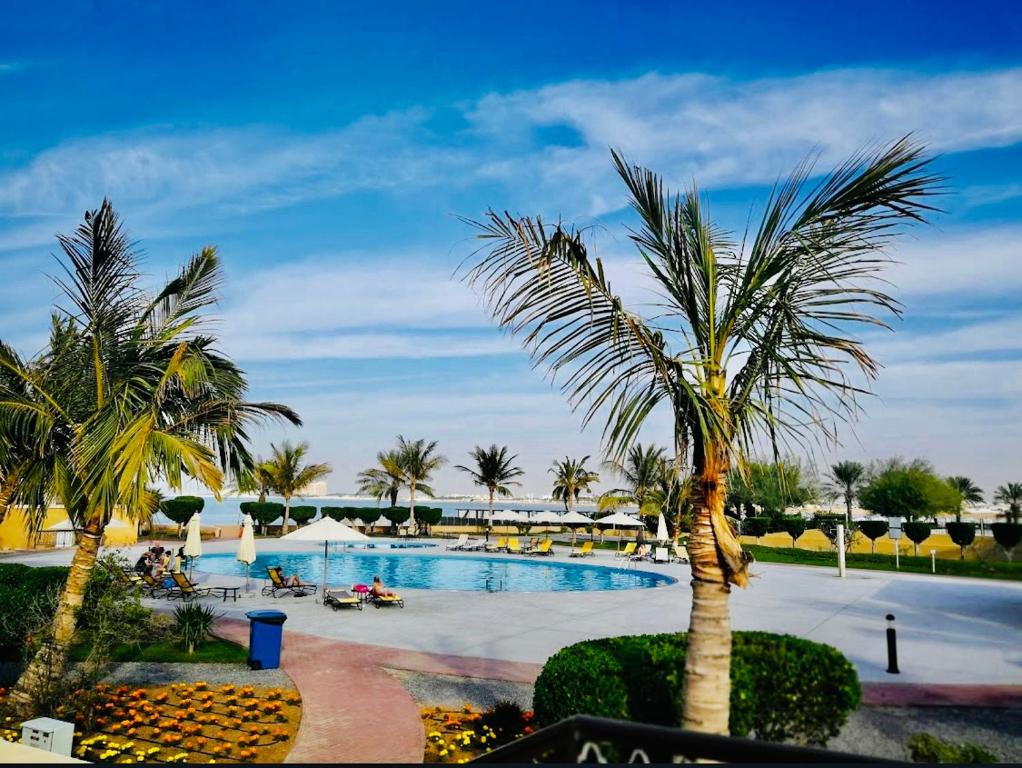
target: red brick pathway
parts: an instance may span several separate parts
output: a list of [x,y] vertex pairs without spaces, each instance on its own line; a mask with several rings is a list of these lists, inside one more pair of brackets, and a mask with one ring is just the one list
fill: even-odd
[[1022,707],[1022,686],[1012,685],[988,685],[900,683],[863,683],[863,703],[872,706],[945,706],[1015,708]]

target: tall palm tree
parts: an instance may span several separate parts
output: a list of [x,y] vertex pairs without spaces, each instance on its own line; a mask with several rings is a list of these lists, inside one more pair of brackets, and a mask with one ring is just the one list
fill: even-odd
[[404,483],[409,488],[410,498],[410,522],[412,526],[416,525],[414,509],[416,492],[420,491],[431,498],[436,494],[428,483],[432,480],[432,474],[446,463],[446,458],[439,454],[437,441],[428,441],[421,439],[409,441],[399,434],[397,448],[400,459],[399,465],[403,474]]
[[488,516],[485,534],[487,542],[492,520],[494,494],[507,497],[511,495],[511,486],[521,485],[514,479],[523,475],[525,470],[513,465],[518,455],[509,455],[508,446],[499,447],[495,443],[487,449],[477,446],[469,454],[475,463],[475,468],[455,464],[455,468],[469,474],[476,485],[486,487],[488,492]]
[[571,512],[581,493],[590,491],[593,484],[597,483],[600,479],[598,474],[590,471],[584,466],[591,457],[587,455],[578,460],[567,457],[562,461],[555,460],[552,466],[548,471],[554,475],[552,494],[553,499],[562,501],[567,512]]
[[726,734],[729,714],[731,632],[727,599],[731,585],[747,586],[749,562],[724,514],[725,476],[735,460],[750,455],[765,438],[777,453],[813,435],[830,442],[838,420],[857,411],[857,399],[879,368],[851,331],[857,326],[884,326],[881,314],[900,310],[875,279],[885,261],[878,250],[891,242],[900,223],[923,220],[940,179],[930,174],[922,150],[906,139],[871,153],[860,153],[819,182],[811,184],[812,164],[804,161],[769,197],[761,224],[751,240],[737,243],[709,220],[696,190],[675,197],[653,171],[628,165],[616,151],[612,157],[641,222],[631,235],[660,293],[655,322],[627,309],[611,288],[600,259],[589,257],[588,230],[490,211],[484,220],[472,223],[485,244],[463,266],[463,279],[481,290],[498,324],[521,336],[535,363],[566,374],[561,387],[575,408],[584,406],[584,423],[605,414],[604,450],[619,459],[652,413],[672,419],[676,472],[692,467],[691,503],[695,511],[689,546],[692,563],[693,596],[683,696],[683,728]]
[[304,464],[310,445],[306,442],[293,444],[285,440],[279,448],[271,443],[272,457],[265,462],[265,468],[272,490],[283,497],[285,505],[283,523],[283,532],[287,533],[289,522],[290,502],[294,495],[302,496],[302,491],[312,483],[330,474],[333,468],[327,463]]
[[1002,486],[1000,486],[995,490],[994,501],[997,503],[1009,504],[1009,509],[1005,516],[1008,522],[1017,523],[1022,515],[1022,483],[1016,483],[1010,482]]
[[947,478],[947,482],[959,493],[961,500],[955,512],[956,521],[961,522],[962,504],[973,504],[982,503],[984,499],[982,489],[969,478],[964,476],[952,476]]
[[852,519],[852,507],[857,491],[865,476],[866,470],[862,464],[854,461],[843,461],[832,465],[829,477],[834,484],[833,491],[842,496],[846,504],[845,522],[846,528],[850,527]]
[[370,495],[379,501],[388,497],[391,507],[396,506],[398,496],[404,481],[404,474],[401,468],[401,455],[398,450],[393,449],[385,452],[378,452],[377,457],[378,466],[365,469],[358,474],[359,492]]
[[611,489],[601,494],[598,505],[601,510],[614,508],[623,504],[633,504],[639,507],[640,515],[655,516],[661,511],[661,496],[659,492],[664,472],[670,470],[670,464],[665,458],[666,449],[652,444],[644,448],[641,443],[637,443],[628,450],[627,456],[623,462],[607,461],[604,466],[619,476],[625,483],[627,487]]
[[264,503],[267,495],[273,491],[273,483],[272,468],[270,462],[262,458],[257,458],[252,467],[241,475],[236,484],[238,491],[244,493],[258,492],[258,503]]
[[104,200],[99,209],[88,212],[74,234],[57,236],[64,259],[65,277],[56,280],[67,303],[54,311],[48,347],[33,360],[22,359],[6,342],[0,344],[0,443],[7,445],[5,477],[16,476],[8,500],[23,507],[36,527],[52,501],[60,501],[81,535],[47,638],[8,697],[18,715],[28,716],[63,670],[102,534],[116,508],[134,520],[145,520],[155,511],[158,498],[150,486],[159,480],[177,490],[188,475],[218,496],[226,478],[236,478],[253,464],[247,445],[249,424],[269,416],[300,424],[298,416],[284,405],[245,402],[247,384],[243,372],[219,352],[202,316],[216,301],[222,271],[214,247],[203,248],[155,296],[143,292],[134,249],[109,201]]

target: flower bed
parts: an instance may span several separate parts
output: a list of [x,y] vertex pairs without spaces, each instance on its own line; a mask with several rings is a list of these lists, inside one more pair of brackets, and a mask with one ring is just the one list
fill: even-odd
[[[84,704],[70,704],[55,716],[76,722],[75,756],[86,760],[111,763],[192,762],[212,762],[271,763],[282,762],[291,747],[301,717],[301,699],[296,691],[224,685],[213,688],[201,681],[160,687],[98,686],[93,692],[79,691],[75,698],[77,702],[92,699]],[[18,731],[6,728],[0,734],[5,740],[16,741],[21,737]]]
[[533,713],[508,703],[502,703],[484,712],[477,712],[468,704],[456,711],[439,707],[428,707],[420,710],[426,734],[424,763],[465,763],[503,744],[532,732]]

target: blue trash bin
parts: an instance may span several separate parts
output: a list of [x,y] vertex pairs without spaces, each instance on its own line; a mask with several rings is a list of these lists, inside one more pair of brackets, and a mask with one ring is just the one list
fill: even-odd
[[253,670],[279,668],[283,625],[287,618],[284,612],[277,610],[257,610],[246,613],[250,621],[250,635],[248,664]]

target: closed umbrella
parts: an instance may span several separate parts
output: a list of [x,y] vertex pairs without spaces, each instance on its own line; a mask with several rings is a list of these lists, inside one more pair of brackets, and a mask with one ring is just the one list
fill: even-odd
[[237,561],[245,563],[246,567],[246,593],[250,588],[250,567],[256,558],[253,524],[253,520],[249,514],[244,514],[242,532],[236,557]]
[[324,546],[323,591],[327,590],[327,568],[329,555],[328,544],[334,542],[349,542],[368,541],[369,537],[329,517],[323,517],[315,522],[298,529],[281,537],[280,540],[301,541],[322,541]]
[[669,536],[665,518],[662,512],[658,516],[657,532],[656,537],[658,542],[664,543],[668,540]]
[[202,553],[201,532],[201,522],[200,513],[196,512],[190,518],[187,525],[187,534],[184,549],[184,553],[189,559],[189,579],[191,579],[194,561],[196,558],[200,557]]

